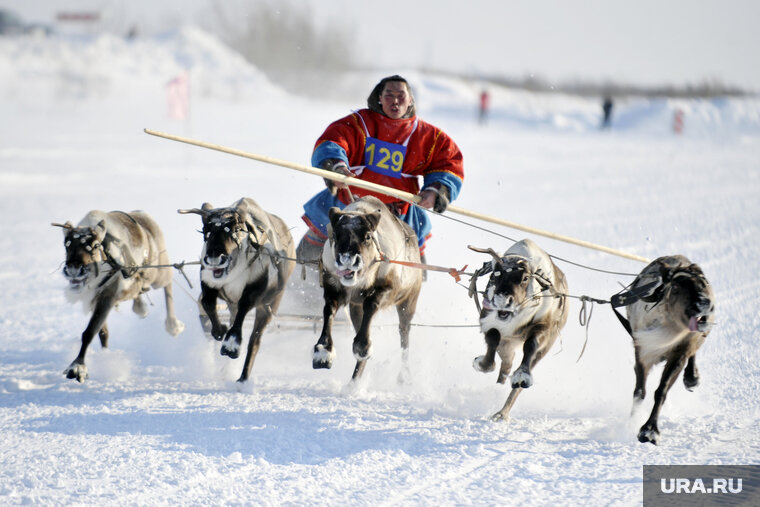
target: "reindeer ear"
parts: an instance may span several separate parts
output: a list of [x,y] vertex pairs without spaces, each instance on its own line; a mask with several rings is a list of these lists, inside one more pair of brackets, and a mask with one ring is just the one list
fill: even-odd
[[105,221],[101,220],[95,227],[91,229],[93,233],[96,237],[98,241],[102,242],[105,236],[106,232],[106,228]]
[[331,207],[328,211],[328,215],[331,225],[334,227],[336,223],[343,214],[343,212],[337,207]]
[[201,207],[201,210],[206,211],[210,211],[214,209],[213,205],[211,203],[205,202],[204,202]]
[[380,211],[375,211],[375,212],[364,215],[364,219],[365,219],[371,231],[375,231],[379,224],[381,217]]

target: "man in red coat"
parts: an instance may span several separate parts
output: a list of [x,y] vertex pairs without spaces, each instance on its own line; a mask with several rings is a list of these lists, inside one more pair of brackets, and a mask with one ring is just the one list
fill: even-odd
[[[363,180],[420,195],[420,206],[442,212],[459,194],[463,180],[463,156],[456,144],[442,130],[416,117],[413,93],[407,81],[399,75],[382,78],[368,98],[368,108],[359,110],[330,124],[317,141],[312,157],[312,166],[353,176]],[[309,227],[297,249],[299,261],[310,261],[319,258],[327,236],[328,210],[334,206],[342,208],[351,202],[351,194],[357,198],[367,195],[374,195],[387,205],[394,214],[410,225],[417,234],[421,253],[430,234],[431,226],[429,218],[423,210],[390,196],[355,187],[347,188],[325,179],[327,188],[316,195],[304,205],[303,219]]]

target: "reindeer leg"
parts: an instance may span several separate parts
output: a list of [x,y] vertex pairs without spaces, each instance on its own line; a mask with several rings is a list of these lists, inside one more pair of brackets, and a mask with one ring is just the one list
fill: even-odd
[[356,363],[354,371],[352,375],[352,382],[354,382],[358,381],[361,377],[365,368],[367,360],[360,360]]
[[505,342],[500,344],[497,350],[501,360],[501,364],[497,380],[497,383],[504,384],[509,376],[513,363],[515,352],[515,342],[513,341],[505,340]]
[[634,367],[635,377],[635,386],[633,394],[633,401],[631,411],[631,416],[634,416],[646,396],[646,382],[651,365],[645,365],[640,357],[638,348],[635,348],[635,363]]
[[487,349],[485,354],[477,357],[473,360],[473,367],[476,371],[485,372],[490,372],[494,370],[495,366],[495,356],[501,340],[501,336],[499,331],[492,328],[485,333],[485,340]]
[[[206,314],[211,324],[211,335],[216,341],[221,341],[227,332],[227,327],[221,323],[219,319],[216,305],[219,292],[218,290],[210,287],[202,282],[201,285],[201,305]],[[203,324],[203,318],[201,315],[201,323]]]
[[113,286],[103,293],[97,302],[93,313],[87,327],[82,334],[82,344],[78,355],[67,368],[62,372],[70,379],[75,379],[79,382],[83,382],[88,376],[88,372],[85,363],[85,357],[87,349],[96,334],[102,330],[105,324],[108,315],[115,302],[116,289],[118,285],[114,284]]
[[[361,328],[364,314],[363,305],[357,304],[349,304],[349,313],[355,333],[358,334]],[[361,361],[357,361],[352,376],[352,380],[360,378],[366,365],[366,359]]]
[[402,364],[397,381],[401,384],[405,384],[409,382],[411,375],[409,364],[409,338],[411,327],[411,322],[416,309],[417,299],[416,296],[412,302],[411,298],[396,306],[399,320],[399,327],[400,343],[402,351]]
[[235,314],[229,330],[225,334],[220,351],[221,355],[236,359],[239,357],[242,340],[242,328],[246,315],[253,307],[257,306],[257,301],[264,292],[266,288],[267,281],[264,277],[245,287],[237,304],[237,310]]
[[659,386],[655,392],[654,403],[652,411],[648,420],[640,429],[638,436],[638,440],[643,443],[650,442],[656,445],[659,436],[659,432],[657,424],[660,411],[665,401],[668,392],[684,367],[686,360],[685,356],[677,350],[667,361],[663,371]]
[[356,333],[358,333],[361,327],[361,324],[363,320],[363,309],[362,305],[358,304],[349,304],[349,313],[354,331]]
[[331,331],[335,314],[345,296],[340,289],[333,287],[330,283],[326,282],[324,286],[323,326],[320,337],[314,347],[312,362],[313,369],[328,369],[332,367],[332,363],[335,356]]
[[685,386],[687,390],[692,391],[699,385],[700,376],[696,364],[696,355],[692,355],[688,360],[684,371],[683,380]]
[[386,290],[382,288],[376,288],[369,293],[364,299],[362,307],[363,312],[361,326],[356,335],[353,342],[353,354],[358,361],[368,360],[372,353],[372,343],[369,334],[370,325],[372,319],[380,307],[382,298],[386,294]]
[[104,323],[98,333],[102,348],[106,348],[108,347],[108,343],[109,333],[106,322]]
[[512,380],[511,384],[513,388],[528,388],[532,386],[533,380],[531,371],[535,356],[539,348],[538,338],[536,333],[531,332],[523,345],[523,358],[521,364],[515,371],[512,376]]
[[649,367],[645,366],[639,356],[638,350],[636,350],[635,356],[635,363],[634,370],[636,379],[634,393],[633,392],[634,401],[644,401],[646,394],[646,382],[649,371]]
[[524,388],[518,387],[513,387],[502,409],[498,412],[493,415],[491,419],[494,421],[509,421],[509,414],[518,396],[523,389]]
[[173,297],[173,289],[171,281],[164,287],[166,313],[165,328],[170,335],[176,336],[184,330],[185,326],[181,321],[176,318]]
[[237,382],[245,382],[249,378],[253,363],[260,347],[261,340],[264,329],[272,319],[272,313],[267,305],[263,305],[256,308],[256,311],[254,327],[249,341],[247,353],[241,375]]

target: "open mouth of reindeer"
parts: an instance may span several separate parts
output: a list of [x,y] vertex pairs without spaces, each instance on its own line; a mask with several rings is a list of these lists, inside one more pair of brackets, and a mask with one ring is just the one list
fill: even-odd
[[360,255],[356,254],[353,255],[345,253],[341,253],[335,263],[335,274],[340,280],[343,285],[349,286],[354,284],[364,264]]
[[702,314],[698,315],[691,316],[689,320],[688,327],[690,331],[704,331],[709,325],[708,314]]
[[63,271],[64,277],[69,281],[69,289],[77,291],[82,289],[84,287],[89,276],[89,268],[85,266],[80,267],[76,269],[71,268],[68,266],[64,266]]
[[336,275],[341,278],[347,280],[352,280],[354,279],[357,272],[355,270],[349,269],[339,269],[336,271]]
[[231,266],[231,260],[229,256],[221,255],[218,257],[211,258],[207,256],[203,260],[203,267],[211,272],[214,279],[219,279],[227,275]]

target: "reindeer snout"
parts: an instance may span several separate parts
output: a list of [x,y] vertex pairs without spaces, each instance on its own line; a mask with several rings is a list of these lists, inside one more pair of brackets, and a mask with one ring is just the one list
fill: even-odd
[[343,253],[339,255],[336,265],[338,268],[347,269],[357,270],[361,269],[363,264],[361,256],[356,254]]
[[211,266],[223,266],[229,262],[229,256],[225,254],[221,254],[217,256],[206,255],[203,260],[206,265]]
[[493,299],[493,303],[494,307],[501,310],[510,309],[514,304],[514,298],[512,295],[496,294]]
[[68,279],[74,280],[83,278],[87,275],[88,269],[83,265],[75,266],[71,266],[67,264],[63,268],[63,275]]

